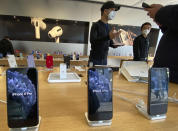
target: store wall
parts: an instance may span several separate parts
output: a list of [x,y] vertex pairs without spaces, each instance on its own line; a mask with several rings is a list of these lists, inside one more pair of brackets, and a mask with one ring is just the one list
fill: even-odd
[[[0,9],[0,14],[9,15],[29,16],[38,17],[50,18],[61,19],[70,20],[85,21],[89,21],[90,23],[90,28],[92,22],[97,21],[100,17],[100,9],[101,5],[99,4],[90,3],[84,2],[78,2],[67,0],[1,0]],[[89,53],[90,49],[90,44],[86,45],[82,44],[74,44],[62,43],[58,45],[54,43],[48,42],[42,42],[20,41],[13,41],[14,47],[23,49],[27,52],[31,52],[31,50],[35,48],[44,51],[53,52],[59,49],[59,50],[63,50],[63,52],[70,53],[76,51],[83,53],[81,54],[85,54]],[[154,28],[157,28],[156,24],[152,22],[152,20],[147,16],[145,11],[136,9],[126,8],[121,8],[118,12],[115,18],[111,23],[115,24],[128,25],[139,26],[143,23],[147,21],[151,22]],[[132,47],[121,47],[119,48],[110,50],[109,55],[114,55],[114,53],[121,52],[120,55],[128,55],[132,54]]]

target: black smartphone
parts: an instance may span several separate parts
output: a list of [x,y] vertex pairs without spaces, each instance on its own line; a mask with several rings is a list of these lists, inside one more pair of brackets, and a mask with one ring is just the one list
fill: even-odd
[[91,121],[110,120],[112,119],[113,113],[112,93],[112,89],[113,73],[112,69],[108,67],[93,67],[88,70],[88,119]]
[[144,8],[151,8],[151,6],[144,2],[142,4],[143,9]]
[[7,97],[7,108],[8,124],[9,128],[13,128],[30,127],[35,126],[38,124],[39,120],[38,101],[38,77],[37,70],[34,68],[8,68],[6,72],[6,77]]
[[166,114],[167,110],[168,102],[168,93],[169,75],[169,69],[167,68],[150,68],[149,71],[149,75],[148,92],[148,103],[147,110],[149,115],[155,115]]
[[64,61],[65,64],[66,62],[67,68],[68,70],[70,68],[70,64],[71,56],[70,55],[63,55]]

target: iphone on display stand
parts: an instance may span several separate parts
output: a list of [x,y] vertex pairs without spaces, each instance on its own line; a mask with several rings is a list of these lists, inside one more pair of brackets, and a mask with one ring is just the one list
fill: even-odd
[[6,72],[6,77],[7,97],[7,109],[8,127],[12,129],[9,130],[12,130],[18,128],[36,127],[39,123],[39,119],[38,100],[38,77],[37,70],[34,68],[9,68]]
[[109,67],[93,67],[88,70],[88,111],[85,115],[90,126],[96,126],[111,125],[112,121],[111,121],[113,116],[113,112],[112,93],[112,88],[113,72],[111,68]]
[[169,75],[169,69],[167,68],[151,68],[149,69],[148,84],[148,94],[147,109],[143,101],[141,99],[136,105],[136,107],[140,113],[150,120],[161,120],[166,119],[166,116],[168,104],[168,93]]
[[157,115],[165,114],[167,113],[168,101],[168,92],[169,76],[169,72],[168,68],[150,68],[149,73],[148,93],[148,103],[147,108],[148,114],[152,116]]

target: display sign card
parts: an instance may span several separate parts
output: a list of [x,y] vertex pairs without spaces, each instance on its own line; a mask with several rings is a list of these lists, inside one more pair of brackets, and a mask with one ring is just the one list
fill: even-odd
[[65,63],[61,63],[60,66],[60,79],[66,79],[67,77],[67,70],[66,72],[67,68],[67,67]]
[[28,55],[27,58],[28,67],[35,67],[34,56],[32,55]]
[[17,67],[17,65],[16,60],[14,55],[7,55],[9,65],[11,68],[16,67]]

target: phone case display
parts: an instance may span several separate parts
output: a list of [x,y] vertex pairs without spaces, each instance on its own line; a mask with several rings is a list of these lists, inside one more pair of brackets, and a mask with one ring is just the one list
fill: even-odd
[[46,67],[49,68],[53,68],[53,56],[47,56],[46,59]]
[[35,67],[34,56],[32,55],[28,55],[27,58],[28,67]]

